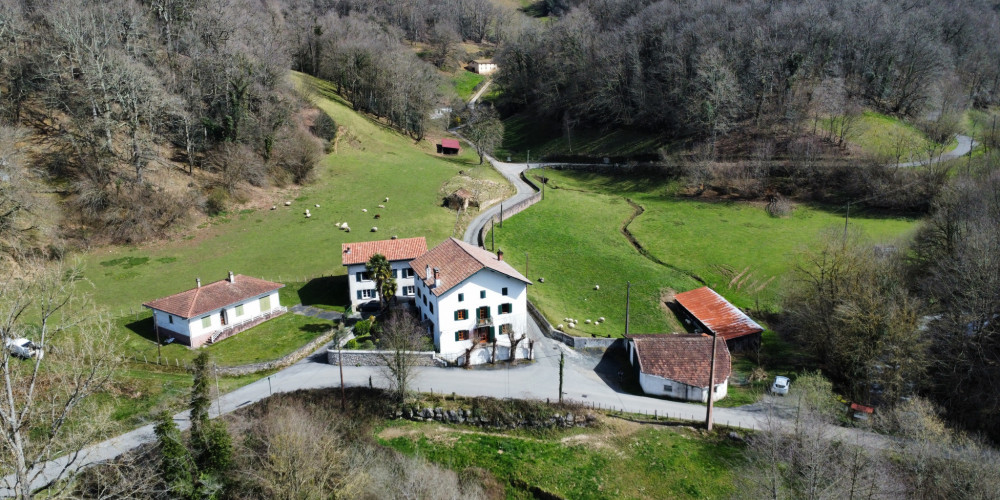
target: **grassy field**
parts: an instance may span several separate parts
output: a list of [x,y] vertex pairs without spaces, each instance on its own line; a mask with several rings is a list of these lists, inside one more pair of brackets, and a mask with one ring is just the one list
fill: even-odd
[[[930,140],[917,128],[899,119],[872,111],[865,111],[853,126],[845,138],[848,142],[858,147],[866,154],[894,158],[899,154],[901,162],[916,161],[926,159],[928,150],[933,150],[940,154],[940,146]],[[944,151],[952,149],[958,144],[953,140],[945,146]],[[823,120],[821,127],[829,127],[829,120]]]
[[658,149],[667,143],[666,133],[645,133],[622,129],[616,129],[605,131],[579,129],[572,132],[570,140],[566,138],[560,125],[539,119],[526,113],[521,113],[504,118],[504,139],[495,156],[504,160],[509,155],[514,161],[525,161],[529,149],[532,158],[539,159],[553,155],[560,156],[571,155],[595,158],[641,155],[655,155]]
[[476,86],[487,78],[485,76],[466,70],[460,70],[450,77],[451,84],[458,96],[464,101],[468,101],[474,93]]
[[734,492],[732,467],[739,457],[740,449],[726,441],[691,430],[645,426],[619,421],[608,420],[605,427],[544,435],[519,435],[487,433],[461,428],[451,428],[429,423],[407,423],[395,424],[381,432],[379,442],[405,453],[421,457],[456,470],[477,467],[488,470],[506,485],[508,498],[539,498],[539,491],[530,492],[531,487],[562,498],[597,499],[609,498],[729,498]]
[[[843,213],[800,204],[789,218],[771,218],[760,205],[740,202],[707,202],[677,198],[672,184],[636,177],[624,178],[592,173],[546,170],[544,174],[551,179],[545,200],[505,222],[503,228],[495,229],[497,246],[506,249],[509,261],[523,271],[527,251],[532,280],[543,276],[546,282],[529,287],[529,297],[554,324],[563,323],[566,316],[580,320],[575,334],[622,335],[624,328],[625,281],[632,281],[631,308],[631,331],[638,334],[682,330],[660,304],[660,290],[668,288],[681,292],[700,286],[694,275],[742,308],[775,309],[782,278],[792,268],[796,254],[831,228],[843,228]],[[851,214],[850,224],[877,241],[893,241],[914,228],[915,220]],[[659,265],[638,252],[626,239],[619,228],[635,212],[626,198],[645,209],[629,226],[630,231],[651,257],[663,263]],[[605,316],[608,321],[600,326],[583,324],[585,319]]]

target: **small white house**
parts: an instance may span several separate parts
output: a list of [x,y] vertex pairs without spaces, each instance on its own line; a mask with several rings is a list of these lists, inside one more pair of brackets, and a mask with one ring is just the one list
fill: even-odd
[[[712,345],[712,336],[700,334],[651,334],[647,335],[631,335],[626,338],[626,346],[629,362],[638,374],[639,383],[644,393],[684,400],[707,402]],[[713,401],[719,400],[727,396],[728,380],[731,374],[731,357],[725,341],[720,338],[716,343],[716,353]]]
[[373,255],[381,254],[389,261],[397,284],[396,298],[411,301],[415,295],[413,272],[408,262],[427,252],[425,237],[417,237],[342,244],[342,264],[347,267],[347,274],[352,307],[356,310],[365,305],[379,302],[379,296],[375,283],[369,275],[366,265]]
[[280,303],[278,292],[285,285],[230,272],[228,278],[202,286],[200,279],[196,280],[196,288],[142,304],[153,311],[154,330],[160,343],[172,339],[190,347],[198,347],[216,342],[257,325],[287,311]]
[[480,74],[490,74],[494,72],[498,69],[497,64],[491,59],[479,59],[472,61],[469,65],[473,72]]
[[409,263],[416,275],[416,305],[420,317],[433,337],[435,349],[444,360],[464,365],[468,354],[471,365],[511,359],[511,347],[516,343],[515,358],[528,358],[530,351],[526,335],[527,321],[526,290],[530,281],[503,260],[503,252],[493,253],[451,238]]

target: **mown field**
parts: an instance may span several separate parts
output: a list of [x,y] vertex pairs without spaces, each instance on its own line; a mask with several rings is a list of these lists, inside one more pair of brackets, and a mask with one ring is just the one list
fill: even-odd
[[[156,345],[148,313],[141,303],[192,288],[198,276],[204,284],[225,278],[228,271],[279,281],[287,285],[280,293],[283,306],[301,303],[329,309],[342,309],[347,300],[345,272],[339,255],[342,242],[421,236],[432,246],[464,228],[456,227],[455,213],[441,206],[442,190],[464,179],[506,185],[506,181],[492,169],[478,166],[478,157],[467,147],[460,156],[444,158],[436,154],[432,138],[417,143],[366,117],[353,113],[349,104],[334,96],[324,82],[299,75],[294,77],[301,86],[312,88],[315,104],[331,115],[341,129],[334,153],[327,155],[317,168],[315,181],[305,187],[281,189],[268,200],[255,200],[246,206],[208,219],[198,227],[172,234],[166,240],[139,246],[98,248],[78,257],[85,270],[84,288],[97,307],[109,311],[125,358],[156,360]],[[318,336],[332,325],[327,321],[288,314],[208,348],[219,365],[236,365],[280,358]],[[115,415],[125,428],[141,422],[150,407],[177,407],[190,382],[190,375],[178,370],[164,372],[141,364],[130,364],[119,373],[116,390],[131,396],[123,398],[105,397],[101,400],[116,407]],[[161,354],[175,364],[191,359],[196,353],[180,345],[165,345]],[[254,376],[230,379],[220,385],[231,389],[258,378]],[[353,231],[349,234],[334,227],[336,222],[348,222]],[[307,220],[302,214],[307,207],[313,215]]]
[[[775,310],[783,281],[803,249],[829,231],[843,230],[844,214],[835,207],[797,206],[789,218],[771,218],[760,204],[726,201],[698,201],[677,197],[674,185],[653,179],[546,169],[543,174],[533,170],[532,176],[545,175],[551,179],[544,200],[505,222],[503,228],[495,229],[497,246],[507,249],[508,261],[523,270],[527,252],[531,279],[545,278],[546,282],[529,287],[529,297],[554,324],[563,323],[566,316],[580,320],[575,334],[621,335],[624,330],[625,281],[632,281],[631,308],[631,331],[638,334],[680,330],[673,316],[661,305],[660,296],[662,290],[684,291],[700,286],[696,276],[741,308]],[[873,241],[889,242],[904,236],[915,227],[916,220],[852,212],[849,225],[866,233]],[[644,210],[627,228],[649,255],[644,256],[627,241],[620,228],[636,212],[627,199]],[[600,326],[588,325],[583,321],[604,315],[608,321]]]
[[[911,124],[897,118],[871,111],[865,111],[856,120],[846,135],[845,140],[867,154],[880,157],[895,159],[898,155],[900,162],[905,162],[926,160],[931,151],[937,154],[954,148],[958,144],[954,139],[943,147],[928,138],[925,134]],[[819,126],[829,130],[830,120],[825,118]]]
[[469,467],[479,467],[489,471],[505,484],[507,498],[537,498],[546,493],[562,498],[599,499],[729,498],[735,493],[733,468],[741,451],[730,442],[691,429],[643,426],[605,418],[602,428],[535,434],[497,433],[442,426],[434,423],[394,422],[378,435],[380,443],[411,455],[421,456],[431,461],[459,471]]

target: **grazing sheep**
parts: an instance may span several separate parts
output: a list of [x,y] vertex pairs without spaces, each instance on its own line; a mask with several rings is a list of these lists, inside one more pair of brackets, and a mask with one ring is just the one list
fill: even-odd
[[541,277],[537,280],[541,283],[544,283],[545,281],[543,277]]
[[287,201],[285,202],[284,203],[285,206],[290,206],[292,202],[291,201]]
[[305,215],[306,218],[311,218],[311,214],[307,213]]
[[377,232],[378,230],[379,229],[375,226],[374,225],[371,229],[371,232]]
[[315,208],[320,208],[320,204],[315,204]]
[[585,324],[591,324],[591,320],[590,319],[586,319],[585,322]]
[[378,208],[383,209],[385,208],[385,205],[381,204],[380,205],[379,203]]
[[351,231],[350,227],[344,227],[344,231],[349,233]]
[[594,288],[594,290],[600,290],[600,286],[599,285],[595,285]]
[[399,237],[396,235],[392,235],[391,238],[393,240],[397,239]]
[[562,330],[564,327],[564,325],[562,324],[558,324],[556,328],[559,330]]
[[304,213],[305,215],[309,215],[310,212],[307,208]]
[[276,210],[276,205],[272,205],[271,210]]
[[368,212],[367,209],[362,209],[361,211],[364,213],[367,213]]
[[384,200],[385,204],[386,203],[389,201],[389,197],[385,197]]
[[571,329],[575,328],[575,325],[573,323],[569,323],[568,326],[569,329]]
[[569,322],[569,318],[567,317],[565,318],[564,319],[565,322]]
[[605,317],[600,317],[599,316],[598,321],[602,322],[606,321]]

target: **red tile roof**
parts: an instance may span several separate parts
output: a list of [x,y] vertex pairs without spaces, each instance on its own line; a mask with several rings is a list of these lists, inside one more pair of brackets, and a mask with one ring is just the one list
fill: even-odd
[[[428,252],[410,262],[410,266],[414,269],[416,276],[424,281],[435,296],[439,296],[456,286],[480,270],[487,269],[506,275],[529,284],[532,283],[507,263],[498,259],[496,254],[453,238],[449,238]],[[436,268],[440,270],[439,277],[442,283],[439,287],[433,287],[433,270],[430,277],[426,276],[426,269],[428,265],[432,270]]]
[[414,238],[402,238],[402,239],[347,243],[342,244],[342,262],[344,266],[366,263],[373,255],[380,254],[384,256],[390,261],[411,260],[427,252],[426,242],[424,236]]
[[456,139],[441,139],[441,145],[443,148],[460,149],[460,142]]
[[[651,334],[649,335],[632,335],[628,337],[634,344],[641,372],[662,377],[696,387],[708,388],[712,339],[710,335],[696,334]],[[715,384],[723,383],[731,374],[731,357],[725,342],[721,340],[716,343]]]
[[710,288],[702,287],[697,289],[675,295],[676,301],[707,328],[728,341],[729,340],[747,335],[762,332],[763,328],[740,310]]
[[166,312],[186,319],[198,316],[284,287],[282,284],[242,275],[235,275],[233,283],[224,279],[163,298],[144,303],[144,306]]

